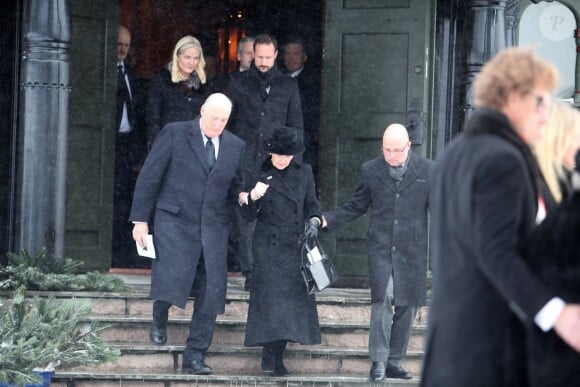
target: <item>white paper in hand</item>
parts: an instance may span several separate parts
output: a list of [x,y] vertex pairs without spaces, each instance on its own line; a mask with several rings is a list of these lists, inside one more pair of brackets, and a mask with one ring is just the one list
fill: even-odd
[[146,248],[141,247],[136,241],[136,245],[137,249],[139,255],[145,257],[152,258],[150,259],[155,259],[156,255],[154,246],[153,241],[153,236],[149,233],[146,237],[147,244]]

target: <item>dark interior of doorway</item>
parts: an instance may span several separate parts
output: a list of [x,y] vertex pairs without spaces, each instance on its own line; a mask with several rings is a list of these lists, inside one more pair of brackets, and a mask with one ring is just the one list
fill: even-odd
[[[227,41],[224,37],[236,32],[240,36],[267,33],[275,37],[281,47],[289,38],[300,37],[305,41],[308,58],[306,65],[319,72],[321,71],[322,41],[323,1],[301,0],[209,0],[158,0],[147,2],[139,2],[131,0],[120,0],[119,22],[131,30],[133,39],[130,57],[138,74],[147,80],[169,61],[175,42],[185,35],[193,35],[199,39],[206,55],[217,55],[228,52]],[[148,263],[138,258],[124,260],[119,264],[112,265],[114,268],[131,269],[147,267]],[[217,74],[226,74],[231,67],[226,58],[222,58]]]
[[0,118],[0,165],[0,211],[0,264],[6,264],[6,253],[10,251],[12,230],[10,226],[12,214],[13,183],[14,173],[16,121],[15,107],[17,103],[17,96],[18,84],[17,80],[18,46],[19,39],[18,26],[18,2],[11,1],[3,3],[3,11],[0,15],[0,80]]

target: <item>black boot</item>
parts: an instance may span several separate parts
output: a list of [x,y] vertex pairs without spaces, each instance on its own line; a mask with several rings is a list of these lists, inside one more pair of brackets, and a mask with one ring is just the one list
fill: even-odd
[[261,367],[262,371],[266,374],[271,375],[275,372],[275,362],[274,349],[271,343],[268,343],[263,346],[262,355]]
[[288,370],[286,368],[283,363],[283,357],[287,342],[283,340],[281,340],[276,343],[274,358],[275,362],[273,376],[285,376],[289,374]]
[[171,304],[164,301],[155,301],[153,305],[153,319],[151,328],[150,333],[150,340],[153,344],[158,345],[162,345],[166,343],[167,339],[167,329],[168,311],[171,305]]

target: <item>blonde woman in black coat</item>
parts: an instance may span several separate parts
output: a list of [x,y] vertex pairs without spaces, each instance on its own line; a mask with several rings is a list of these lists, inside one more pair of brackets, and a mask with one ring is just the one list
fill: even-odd
[[171,61],[167,66],[153,76],[150,84],[146,110],[147,133],[149,141],[150,148],[156,136],[168,123],[192,120],[200,115],[200,109],[205,99],[209,94],[206,84],[205,61],[201,44],[197,38],[188,35],[181,38],[176,44],[174,48]]
[[282,359],[288,341],[308,345],[321,343],[320,328],[314,295],[308,295],[300,270],[301,260],[299,242],[306,221],[308,234],[316,236],[320,223],[320,206],[315,194],[314,182],[311,167],[293,160],[294,156],[305,149],[293,128],[281,127],[275,129],[272,136],[264,144],[264,149],[272,155],[264,161],[259,174],[248,187],[253,187],[250,192],[240,194],[242,216],[248,221],[257,220],[253,243],[255,262],[244,346],[263,346],[261,369],[264,373],[276,376],[288,375]]

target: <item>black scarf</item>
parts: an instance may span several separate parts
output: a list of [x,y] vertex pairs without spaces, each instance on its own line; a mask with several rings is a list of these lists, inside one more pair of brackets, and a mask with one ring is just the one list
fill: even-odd
[[201,86],[201,81],[196,71],[193,71],[190,75],[188,79],[183,81],[180,81],[179,84],[182,91],[185,95],[190,95],[192,94],[192,90],[198,90]]
[[260,71],[252,61],[249,71],[258,76],[256,78],[260,81],[260,85],[261,95],[262,99],[265,100],[268,94],[266,90],[271,86],[272,81],[279,73],[279,71],[275,64],[268,71],[264,72]]
[[513,128],[507,117],[499,111],[488,108],[481,108],[473,112],[465,126],[465,130],[466,135],[490,134],[500,137],[518,149],[524,158],[530,172],[535,191],[536,196],[540,193],[540,185],[541,173],[537,161],[530,148],[520,137]]

